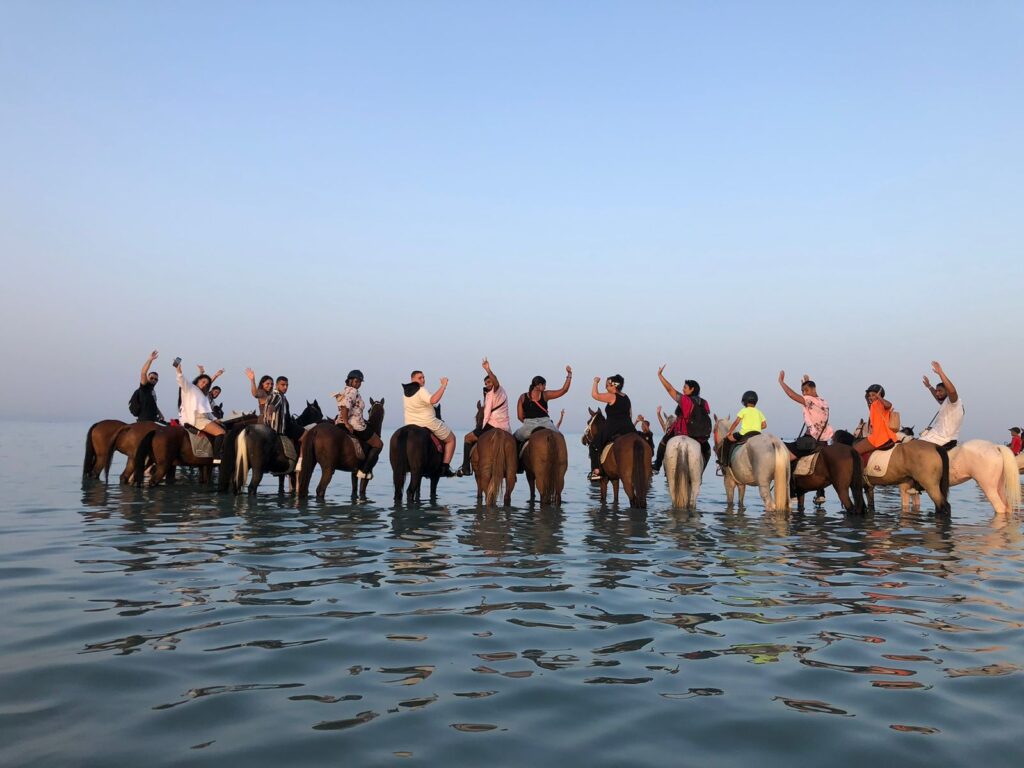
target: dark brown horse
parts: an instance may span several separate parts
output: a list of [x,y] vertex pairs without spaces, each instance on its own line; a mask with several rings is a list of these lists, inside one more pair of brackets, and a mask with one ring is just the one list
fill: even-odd
[[237,425],[227,433],[217,488],[223,493],[230,487],[235,494],[240,493],[251,473],[251,479],[248,485],[248,494],[255,495],[264,475],[270,473],[277,475],[279,482],[279,493],[284,493],[285,477],[289,478],[292,492],[296,491],[296,472],[285,449],[287,440],[294,451],[293,456],[298,457],[300,440],[306,435],[306,425],[324,423],[318,400],[306,403],[304,410],[287,424],[283,436],[265,424]]
[[[604,504],[607,498],[607,487],[610,480],[613,486],[613,503],[617,505],[620,480],[632,508],[647,509],[647,494],[650,487],[652,451],[650,446],[639,433],[633,432],[616,437],[601,464],[601,499]],[[591,417],[583,436],[583,443],[589,445],[603,424],[605,415],[599,410],[595,411],[588,408]]]
[[846,512],[863,514],[865,510],[863,474],[863,467],[859,455],[850,445],[834,444],[821,447],[810,475],[794,476],[793,480],[797,493],[799,512],[804,510],[804,494],[809,491],[823,492],[824,488],[830,485],[834,488]]
[[124,421],[113,419],[98,421],[89,427],[87,432],[83,470],[83,477],[98,478],[105,473],[109,475],[110,462],[112,458],[114,438],[119,430],[127,425]]
[[568,464],[566,443],[563,435],[555,430],[543,428],[533,431],[527,440],[521,457],[530,491],[530,503],[535,502],[535,490],[540,493],[540,505],[559,505],[563,502],[561,496]]
[[142,421],[125,425],[115,436],[108,463],[112,460],[114,453],[124,454],[127,458],[125,467],[120,477],[120,483],[123,485],[135,483],[137,470],[140,476],[145,474],[146,465],[136,465],[136,456],[139,445],[146,436],[162,425],[152,421]]
[[[352,436],[346,429],[331,422],[323,422],[308,430],[300,442],[297,492],[299,499],[308,497],[309,485],[315,465],[320,465],[321,478],[316,490],[316,497],[323,500],[327,488],[336,470],[351,472],[352,484],[351,500],[366,499],[366,489],[373,472],[360,479],[357,474],[364,461],[357,454]],[[370,397],[370,407],[367,419],[367,428],[379,437],[384,416],[384,400],[376,401]],[[372,470],[381,449],[370,448],[377,454],[369,457],[368,469]]]
[[[163,426],[157,425],[156,429],[146,434],[140,442],[135,454],[135,466],[146,467],[151,463],[155,465],[150,480],[151,485],[156,485],[163,481],[175,482],[175,466],[190,466],[199,468],[199,480],[201,484],[209,484],[212,476],[213,458],[196,456],[192,448],[192,442],[185,428],[180,426]],[[256,419],[255,414],[247,414],[236,419],[221,423],[229,431],[238,426],[253,423]],[[134,484],[141,487],[145,472],[137,472],[134,478]]]
[[420,485],[424,476],[430,480],[430,501],[436,501],[436,491],[442,468],[443,454],[435,444],[428,429],[413,425],[406,425],[395,432],[392,436],[389,450],[394,482],[394,498],[396,506],[401,504],[405,482],[405,475],[409,474],[409,486],[405,493],[406,498],[409,503],[419,502],[421,497]]
[[503,481],[505,489],[503,500],[504,506],[509,506],[516,479],[518,461],[516,440],[507,430],[494,428],[486,431],[481,434],[471,455],[472,468],[477,482],[477,504],[481,503],[485,496],[487,505],[494,506]]

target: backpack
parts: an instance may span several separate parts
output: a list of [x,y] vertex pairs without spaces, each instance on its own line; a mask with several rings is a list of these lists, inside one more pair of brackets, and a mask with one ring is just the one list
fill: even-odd
[[701,398],[697,396],[691,396],[693,407],[686,423],[687,433],[689,437],[699,441],[707,440],[711,436],[712,430],[712,425],[710,416],[708,411],[705,407],[705,401]]
[[141,414],[141,404],[140,387],[133,392],[129,401],[128,408],[132,416],[137,417]]

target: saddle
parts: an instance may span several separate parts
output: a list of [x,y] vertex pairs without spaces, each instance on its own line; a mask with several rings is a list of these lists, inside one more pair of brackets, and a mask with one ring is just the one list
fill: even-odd
[[860,454],[864,465],[864,473],[866,477],[877,478],[883,477],[886,473],[895,448],[897,444],[892,444],[887,447],[880,448],[875,450],[869,454]]
[[191,444],[191,450],[195,457],[200,458],[213,458],[213,445],[211,440],[204,434],[191,425],[186,425],[185,428]]
[[820,452],[816,452],[802,457],[797,460],[793,474],[794,477],[801,477],[813,474]]
[[599,463],[603,464],[608,455],[612,449],[614,440],[605,445],[600,455]]

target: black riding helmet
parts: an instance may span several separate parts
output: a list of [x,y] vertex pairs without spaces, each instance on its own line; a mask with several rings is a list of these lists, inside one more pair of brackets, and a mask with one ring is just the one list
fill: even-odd
[[363,381],[364,377],[363,373],[357,369],[352,369],[348,374],[346,378],[346,382],[354,378]]
[[756,406],[758,400],[758,396],[756,392],[752,390],[748,390],[742,395],[741,401],[744,406]]

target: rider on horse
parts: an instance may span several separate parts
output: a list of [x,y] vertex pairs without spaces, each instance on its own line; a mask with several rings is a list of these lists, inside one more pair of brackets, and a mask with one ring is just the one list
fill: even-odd
[[893,408],[892,403],[884,399],[885,391],[880,384],[871,384],[865,392],[865,398],[869,406],[869,416],[870,430],[869,434],[853,443],[853,448],[864,458],[879,449],[886,449],[894,445],[899,438],[890,426],[890,418]]
[[166,421],[158,406],[155,391],[155,387],[159,380],[159,374],[155,371],[150,371],[150,366],[158,356],[158,351],[153,349],[142,367],[140,375],[140,384],[137,390],[137,398],[138,404],[137,421]]
[[466,476],[472,473],[470,460],[473,449],[480,436],[485,432],[494,429],[500,429],[511,432],[507,393],[500,383],[490,366],[489,361],[485,358],[481,364],[486,373],[483,386],[484,396],[483,410],[481,426],[466,435],[464,439],[464,459],[462,467],[457,472],[457,476]]
[[181,402],[179,416],[182,424],[189,425],[212,438],[214,456],[218,461],[222,453],[225,429],[212,413],[208,397],[212,377],[203,372],[190,383],[184,377],[181,370],[181,362],[180,358],[175,361],[176,377],[179,386]]
[[941,379],[933,388],[928,377],[923,376],[923,384],[941,406],[932,423],[920,434],[920,439],[938,445],[946,450],[951,450],[957,444],[964,415],[964,406],[955,387],[946,375],[939,362],[933,360],[932,369]]
[[[815,382],[806,374],[802,378],[800,395],[785,383],[785,371],[780,371],[778,380],[780,385],[789,398],[801,405],[803,409],[804,426],[802,430],[803,436],[791,443],[785,443],[793,458],[791,464],[791,495],[796,495],[795,476],[796,463],[799,458],[815,453],[833,437],[834,429],[829,425],[830,413],[828,402],[817,394]],[[819,493],[815,497],[815,503],[822,503],[825,497]]]
[[456,442],[455,437],[450,429],[439,417],[440,410],[439,403],[443,396],[448,384],[448,379],[443,376],[440,380],[440,386],[436,393],[431,394],[425,387],[425,377],[422,371],[416,370],[411,373],[411,382],[403,385],[404,424],[425,427],[443,444],[444,456],[441,472],[441,477],[455,477],[450,468],[450,464],[455,452]]
[[380,436],[368,427],[364,415],[365,404],[359,392],[364,376],[360,370],[354,369],[347,374],[345,390],[333,394],[336,400],[338,413],[335,423],[345,429],[362,444],[365,459],[357,473],[357,478],[372,478],[372,468],[383,448],[383,443]]
[[251,368],[246,368],[245,373],[250,382],[252,396],[258,400],[260,412],[258,422],[266,425],[279,434],[286,434],[288,424],[290,420],[290,408],[285,394],[288,389],[288,379],[283,376],[278,377],[275,390],[273,386],[274,382],[271,376],[265,375],[261,377],[258,387],[255,381],[255,374]]
[[[700,444],[705,467],[710,459],[711,449],[709,441],[710,435],[710,405],[700,397],[700,386],[697,381],[688,379],[684,381],[682,392],[677,391],[662,373],[666,366],[662,365],[658,371],[659,380],[670,396],[678,404],[675,420],[666,429],[666,433],[660,442],[652,469],[655,473],[659,471],[664,460],[667,444],[672,437],[681,436],[690,436]],[[697,433],[690,435],[691,427],[695,422],[695,416],[699,416],[701,407],[708,416],[705,421],[701,416],[701,422],[705,425]]]
[[[756,392],[748,389],[743,395],[741,399],[743,407],[737,414],[736,418],[727,430],[727,434],[720,447],[719,463],[724,470],[729,466],[732,452],[737,445],[744,443],[750,438],[761,433],[767,426],[766,416],[756,406],[759,398]],[[734,431],[739,425],[739,431]]]
[[546,379],[540,375],[533,377],[528,392],[520,395],[517,405],[517,415],[522,425],[513,435],[520,444],[526,441],[536,429],[550,429],[557,431],[558,427],[550,417],[548,409],[549,401],[556,399],[567,393],[570,387],[572,378],[572,366],[566,365],[566,376],[563,386],[556,390],[546,391]]
[[621,392],[625,382],[621,375],[617,374],[606,379],[605,392],[598,392],[599,376],[593,379],[592,398],[606,404],[605,411],[606,419],[590,443],[591,479],[599,479],[601,475],[600,470],[601,454],[605,446],[621,435],[636,431],[633,423],[629,398]]

